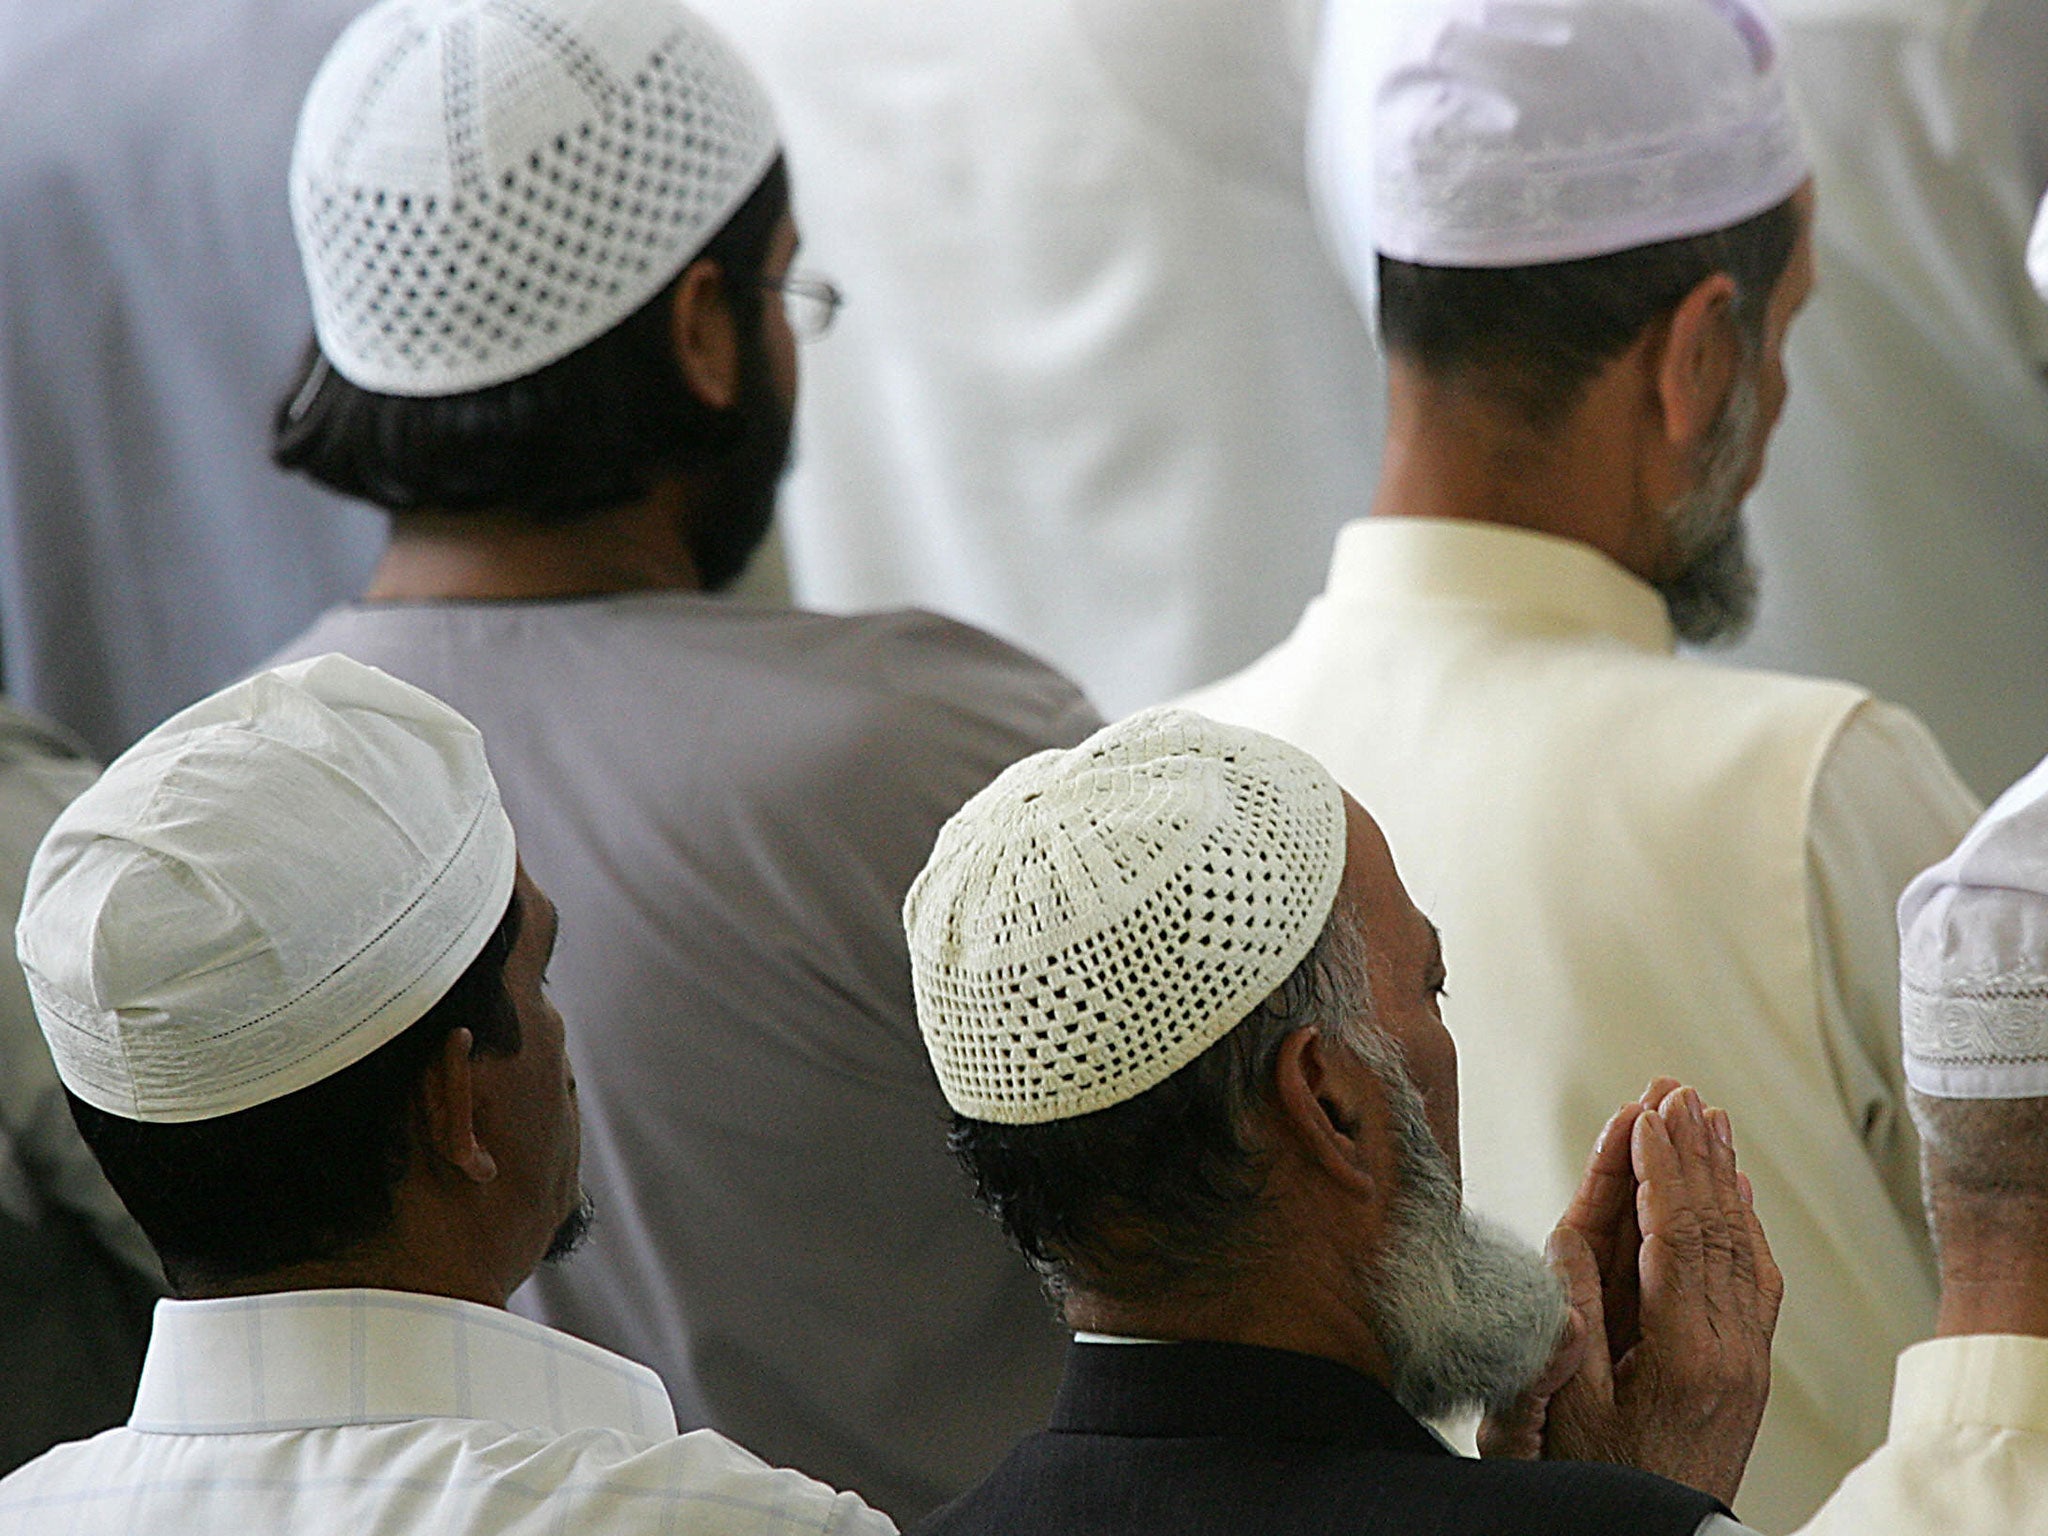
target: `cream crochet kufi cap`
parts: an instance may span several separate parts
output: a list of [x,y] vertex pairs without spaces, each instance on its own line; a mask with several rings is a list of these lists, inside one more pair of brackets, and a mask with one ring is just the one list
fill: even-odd
[[415,1022],[458,980],[504,917],[514,884],[515,842],[474,726],[432,696],[362,664],[331,654],[256,675],[184,710],[138,741],[56,820],[33,859],[17,931],[17,951],[61,1080],[84,1101],[117,1117],[178,1123],[222,1116],[290,1094],[350,1066]]
[[1729,228],[1786,200],[1810,174],[1783,82],[1776,30],[1751,0],[1333,0],[1326,10],[1310,107],[1309,168],[1320,219],[1356,296],[1369,305],[1377,288],[1376,251],[1405,262],[1459,268],[1506,268],[1581,259]]
[[381,0],[348,26],[320,68],[302,108],[291,166],[291,207],[321,348],[333,368],[362,389],[404,396],[451,396],[528,375],[614,328],[669,283],[755,189],[779,150],[771,108],[755,77],[716,32],[673,0]]
[[1182,710],[1157,708],[1107,727],[1073,749],[1042,752],[1011,766],[948,821],[904,905],[919,1023],[945,1098],[958,1113],[986,1121],[1025,1125],[1076,1116],[1123,1102],[1163,1081],[1219,1040],[1277,988],[1314,945],[1332,908],[1345,861],[1346,819],[1341,790],[1317,760],[1277,739]]
[[1900,899],[1901,1018],[1906,1079],[1919,1092],[1942,1098],[1993,1099],[2048,1096],[2048,762],[2044,762],[2002,795],[1967,833],[1952,854],[1913,879]]

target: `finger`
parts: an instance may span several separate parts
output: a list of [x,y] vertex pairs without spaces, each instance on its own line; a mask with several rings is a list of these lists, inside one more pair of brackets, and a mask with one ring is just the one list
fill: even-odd
[[1677,1079],[1661,1075],[1652,1079],[1641,1097],[1640,1102],[1643,1108],[1654,1109],[1659,1108],[1668,1096],[1679,1089],[1681,1085]]
[[1589,1370],[1595,1382],[1606,1382],[1611,1392],[1611,1364],[1604,1352],[1605,1331],[1602,1302],[1602,1278],[1589,1244],[1577,1230],[1560,1224],[1547,1239],[1544,1252],[1548,1266],[1564,1287],[1571,1319],[1562,1342],[1538,1384],[1546,1396],[1557,1391],[1569,1378]]
[[1578,1368],[1557,1384],[1548,1401],[1542,1438],[1544,1455],[1576,1459],[1620,1459],[1615,1447],[1620,1443],[1613,1361],[1605,1349],[1599,1275],[1584,1237],[1570,1227],[1555,1228],[1546,1247],[1546,1259],[1567,1285],[1579,1347]]
[[1681,1088],[1665,1099],[1665,1123],[1678,1156],[1687,1202],[1698,1224],[1702,1260],[1700,1275],[1709,1323],[1719,1328],[1730,1327],[1742,1310],[1736,1300],[1734,1241],[1724,1215],[1716,1177],[1715,1155],[1716,1140],[1709,1127],[1705,1107],[1695,1089]]
[[1543,1433],[1547,1417],[1547,1400],[1532,1392],[1524,1392],[1508,1405],[1488,1409],[1481,1418],[1476,1435],[1477,1450],[1483,1459],[1539,1460],[1543,1450]]
[[[1600,1278],[1591,1252],[1581,1235],[1561,1225],[1545,1245],[1545,1260],[1567,1295],[1568,1307],[1565,1324],[1549,1362],[1536,1378],[1508,1404],[1490,1407],[1482,1417],[1476,1439],[1481,1456],[1491,1459],[1536,1459],[1542,1455],[1549,1402],[1558,1389],[1580,1372],[1601,1331],[1599,1302]],[[1599,1362],[1604,1374],[1606,1361]]]
[[1731,1302],[1739,1315],[1754,1325],[1762,1303],[1758,1291],[1753,1222],[1744,1204],[1736,1159],[1732,1121],[1724,1109],[1714,1108],[1706,1111],[1712,1183],[1721,1227],[1725,1233],[1730,1257]]
[[1698,1214],[1690,1202],[1679,1153],[1663,1111],[1647,1112],[1637,1122],[1632,1144],[1638,1179],[1638,1217],[1643,1233],[1639,1266],[1639,1317],[1644,1348],[1658,1342],[1665,1348],[1683,1348],[1688,1341],[1698,1342],[1704,1328],[1704,1258]]
[[[1642,1112],[1642,1106],[1633,1102],[1620,1107],[1605,1125],[1590,1155],[1584,1177],[1560,1223],[1578,1231],[1585,1239],[1603,1276],[1611,1269],[1620,1250],[1617,1240],[1621,1225],[1633,1210],[1635,1181],[1629,1142],[1635,1120]],[[1626,1254],[1632,1266],[1633,1252],[1631,1247]]]
[[1760,1215],[1756,1208],[1754,1189],[1747,1175],[1737,1173],[1754,1262],[1758,1294],[1762,1304],[1758,1319],[1767,1334],[1774,1334],[1785,1292],[1784,1278],[1770,1247]]
[[1642,1235],[1635,1201],[1632,1197],[1617,1227],[1615,1241],[1615,1258],[1604,1270],[1603,1304],[1610,1356],[1617,1361],[1623,1358],[1639,1339],[1639,1266]]

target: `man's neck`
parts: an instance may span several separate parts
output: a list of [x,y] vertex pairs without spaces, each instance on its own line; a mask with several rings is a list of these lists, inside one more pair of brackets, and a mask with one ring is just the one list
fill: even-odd
[[2029,1225],[2027,1229],[1972,1233],[1962,1241],[1944,1231],[1941,1249],[1942,1290],[1936,1325],[1936,1336],[1947,1337],[1975,1334],[2017,1334],[2048,1338],[2048,1230]]
[[394,1191],[392,1221],[381,1232],[329,1258],[293,1263],[236,1280],[213,1283],[180,1282],[173,1286],[179,1298],[193,1300],[308,1290],[377,1289],[447,1297],[502,1309],[539,1256],[506,1249],[504,1235],[509,1229],[500,1213],[462,1200],[441,1198],[439,1191],[415,1172]]
[[1579,406],[1551,432],[1540,432],[1519,420],[1510,408],[1470,388],[1447,385],[1396,359],[1389,363],[1387,437],[1373,513],[1378,516],[1436,518],[1489,523],[1553,535],[1589,545],[1642,576],[1656,560],[1655,529],[1646,526],[1626,455],[1616,450],[1622,415],[1605,378],[1596,380]]
[[369,602],[476,600],[545,600],[653,590],[694,591],[702,586],[684,534],[688,516],[682,484],[670,480],[638,504],[598,512],[557,526],[508,515],[419,512],[395,518],[388,546],[363,596]]
[[1213,1293],[1187,1292],[1144,1299],[1130,1299],[1079,1288],[1068,1291],[1063,1307],[1066,1324],[1074,1331],[1166,1342],[1238,1343],[1285,1350],[1336,1361],[1384,1383],[1388,1364],[1375,1333],[1347,1295],[1351,1288],[1334,1275],[1321,1280],[1297,1270],[1236,1276]]
[[504,1310],[510,1293],[480,1276],[429,1270],[409,1265],[337,1261],[294,1265],[235,1280],[216,1283],[183,1284],[174,1288],[180,1300],[205,1300],[300,1291],[370,1289],[446,1297]]

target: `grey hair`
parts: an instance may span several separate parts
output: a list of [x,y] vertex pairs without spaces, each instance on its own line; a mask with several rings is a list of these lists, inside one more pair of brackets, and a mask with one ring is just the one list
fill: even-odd
[[1307,1027],[1334,1038],[1374,1065],[1368,1053],[1396,1050],[1376,1026],[1364,935],[1342,902],[1335,904],[1313,946],[1279,987],[1247,1015],[1216,1049],[1227,1046],[1234,1067],[1229,1088],[1235,1110],[1243,1114],[1262,1101],[1272,1079],[1279,1048],[1294,1031]]
[[1760,389],[1755,357],[1746,355],[1719,415],[1700,444],[1696,462],[1698,482],[1665,510],[1665,521],[1678,555],[1678,569],[1655,583],[1679,638],[1693,645],[1740,638],[1753,623],[1759,592],[1758,575],[1748,553],[1746,530],[1741,515],[1745,482],[1754,462],[1761,425]]
[[2048,1200],[2048,1098],[1966,1100],[1934,1097],[1908,1088],[1908,1106],[1921,1140],[1923,1190],[1931,1214],[1940,1199],[1955,1197]]

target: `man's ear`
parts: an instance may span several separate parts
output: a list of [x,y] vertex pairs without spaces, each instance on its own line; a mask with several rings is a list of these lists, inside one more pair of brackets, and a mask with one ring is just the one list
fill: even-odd
[[1379,1192],[1376,1172],[1388,1134],[1384,1096],[1370,1068],[1314,1028],[1304,1027],[1291,1032],[1279,1046],[1274,1071],[1275,1094],[1282,1126],[1310,1161],[1341,1183],[1368,1197]]
[[1741,346],[1735,318],[1736,286],[1730,275],[1721,271],[1699,282],[1652,335],[1651,379],[1666,441],[1683,463],[1692,463],[1723,411],[1741,369]]
[[671,310],[672,345],[677,364],[693,394],[708,408],[723,410],[733,407],[739,394],[739,337],[730,307],[725,275],[716,261],[701,259],[691,262],[676,285]]
[[472,1033],[464,1027],[449,1033],[438,1057],[429,1063],[421,1084],[419,1116],[425,1147],[440,1163],[451,1166],[477,1184],[487,1184],[497,1177],[497,1163],[479,1133],[478,1097]]

